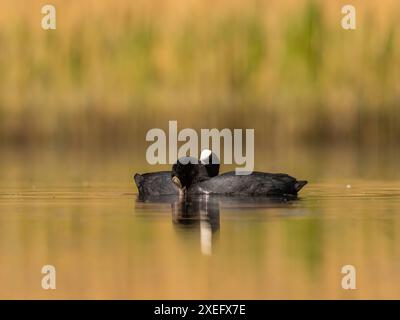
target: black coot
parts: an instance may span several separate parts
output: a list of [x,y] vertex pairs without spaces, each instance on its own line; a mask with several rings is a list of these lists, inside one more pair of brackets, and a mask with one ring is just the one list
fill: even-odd
[[279,197],[297,196],[298,191],[308,182],[303,180],[298,180],[286,174],[278,173],[272,173],[254,172],[249,175],[236,175],[235,172],[228,172],[211,178],[206,175],[202,169],[195,165],[190,164],[183,164],[179,162],[173,165],[172,174],[174,183],[188,195],[201,194],[212,194],[231,195],[254,196]]
[[[159,172],[154,172],[142,174],[135,173],[134,179],[139,192],[139,198],[151,196],[178,195],[180,194],[180,189],[178,181],[172,182],[172,171],[161,171]],[[217,156],[209,150],[204,150],[201,155],[200,161],[192,157],[184,157],[177,160],[181,163],[187,164],[188,163],[197,168],[196,172],[207,177],[213,177],[218,175],[219,171],[219,161]],[[185,175],[182,175],[182,181],[186,181]]]

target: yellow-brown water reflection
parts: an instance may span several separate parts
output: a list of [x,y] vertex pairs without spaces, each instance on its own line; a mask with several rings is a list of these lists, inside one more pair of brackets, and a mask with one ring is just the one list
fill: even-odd
[[[43,159],[43,166],[38,162],[28,163],[25,170],[22,162],[2,159],[0,198],[0,298],[250,298],[400,298],[400,252],[399,245],[400,215],[400,182],[386,181],[335,171],[311,182],[302,192],[300,200],[283,203],[267,203],[235,201],[200,201],[191,203],[185,212],[180,202],[142,202],[136,200],[136,191],[131,181],[131,173],[140,170],[128,164],[129,157],[110,160],[100,159],[91,166],[82,161]],[[346,291],[341,288],[341,266],[353,264],[357,271],[357,291]],[[41,267],[46,264],[55,265],[57,272],[57,290],[46,291],[41,288]],[[299,164],[300,178],[312,176],[316,165],[310,156],[308,165]],[[279,162],[285,172],[289,162],[279,158],[270,165],[277,166]],[[18,176],[20,180],[4,178]]]

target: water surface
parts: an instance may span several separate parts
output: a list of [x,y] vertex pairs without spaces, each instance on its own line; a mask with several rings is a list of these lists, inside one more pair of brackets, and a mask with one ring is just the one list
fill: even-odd
[[[349,160],[335,170],[328,164],[321,165],[318,158],[300,154],[297,162],[280,158],[269,158],[262,170],[279,167],[301,178],[311,179],[296,201],[269,201],[256,199],[198,198],[184,204],[174,199],[160,199],[144,202],[137,199],[136,189],[132,183],[132,172],[149,170],[139,165],[143,160],[127,155],[111,155],[107,158],[54,155],[29,156],[12,154],[3,156],[0,189],[0,298],[92,298],[151,299],[208,298],[214,299],[245,298],[265,299],[274,298],[400,298],[400,215],[400,181],[383,173],[391,171],[391,166],[368,160],[360,167],[349,165]],[[44,291],[41,287],[41,267],[47,264],[55,265],[57,272],[57,290]],[[341,267],[351,264],[357,268],[356,290],[342,290],[341,285]]]

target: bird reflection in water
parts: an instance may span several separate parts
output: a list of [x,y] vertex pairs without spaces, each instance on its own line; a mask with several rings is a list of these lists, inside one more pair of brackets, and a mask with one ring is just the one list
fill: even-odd
[[172,221],[177,226],[200,228],[200,242],[202,255],[212,255],[212,248],[213,234],[219,230],[220,224],[220,212],[218,199],[213,198],[209,196],[201,196],[199,197],[194,197],[186,198],[172,204]]
[[220,207],[219,198],[205,195],[199,196],[184,197],[176,195],[169,195],[167,196],[156,196],[148,197],[138,196],[136,204],[136,212],[138,208],[154,210],[160,205],[170,204],[172,213],[172,222],[177,228],[195,230],[200,230],[200,242],[202,255],[212,255],[212,246],[213,240],[220,227]]
[[172,210],[172,222],[177,228],[191,230],[200,230],[200,242],[202,255],[212,255],[213,244],[220,229],[220,206],[232,209],[246,210],[246,212],[253,209],[266,209],[281,208],[280,215],[290,215],[290,216],[307,214],[307,210],[303,208],[298,208],[294,205],[296,201],[294,199],[276,198],[250,197],[231,197],[211,195],[193,196],[186,196],[182,197],[173,195],[171,196],[145,197],[139,197],[135,206],[153,210],[157,210],[154,206],[160,204],[164,205],[169,204]]

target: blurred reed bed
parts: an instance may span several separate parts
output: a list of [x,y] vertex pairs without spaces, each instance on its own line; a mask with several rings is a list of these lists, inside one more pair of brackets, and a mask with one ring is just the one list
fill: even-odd
[[372,1],[351,1],[357,10],[357,31],[345,31],[340,26],[342,1],[292,0],[253,1],[223,0],[218,1],[170,0],[165,1],[93,0],[52,1],[57,10],[57,31],[44,31],[41,27],[43,1],[1,1],[0,9],[0,144],[5,145],[33,145],[46,144],[86,146],[124,145],[144,142],[145,132],[152,127],[168,128],[168,120],[178,120],[179,127],[256,128],[256,140],[274,143],[342,143],[353,142],[366,144],[395,142],[400,133],[400,118],[398,110],[400,99],[400,47],[399,40],[400,2],[394,0]]

